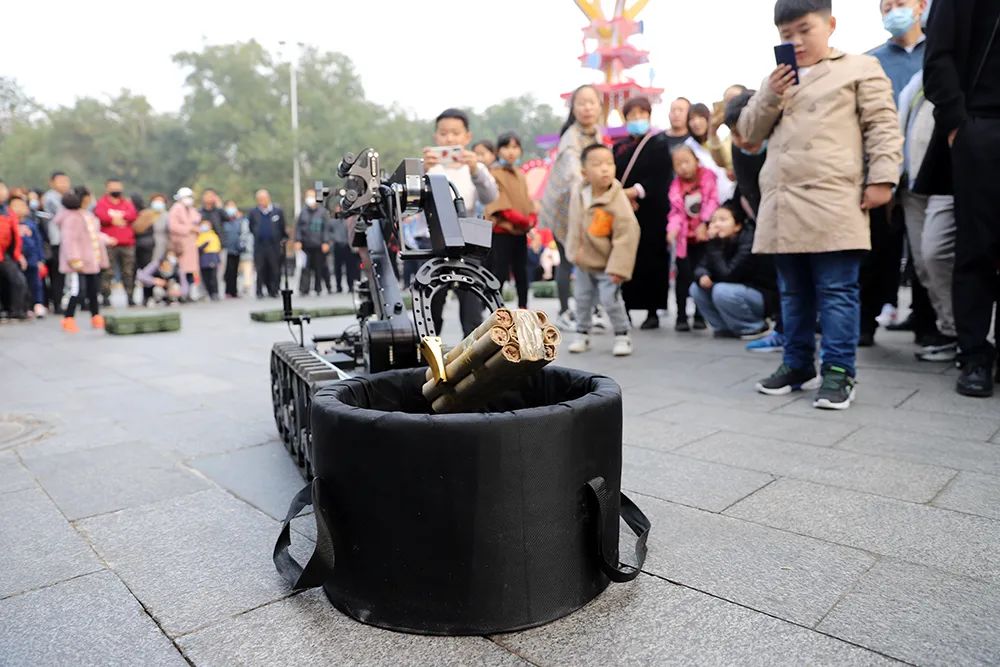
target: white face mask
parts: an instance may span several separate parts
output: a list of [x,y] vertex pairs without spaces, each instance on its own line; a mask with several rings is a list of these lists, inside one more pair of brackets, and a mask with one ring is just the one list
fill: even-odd
[[166,208],[165,202],[160,200],[156,200],[151,203],[150,207],[155,211],[161,212],[165,210]]
[[181,199],[181,201],[184,205],[190,207],[194,205],[194,198],[192,197],[185,197]]
[[305,200],[306,205],[311,208],[315,206],[317,202],[315,198],[313,197],[306,197]]

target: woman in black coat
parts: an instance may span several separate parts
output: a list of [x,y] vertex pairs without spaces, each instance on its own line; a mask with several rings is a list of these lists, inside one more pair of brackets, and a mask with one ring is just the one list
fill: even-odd
[[632,280],[623,286],[623,295],[627,310],[648,310],[648,316],[639,328],[652,329],[659,327],[658,309],[667,309],[670,258],[666,238],[666,223],[670,205],[668,194],[673,175],[670,138],[664,133],[650,128],[651,103],[645,96],[629,99],[622,110],[630,135],[616,143],[614,150],[617,176],[634,206],[641,230],[641,236]]

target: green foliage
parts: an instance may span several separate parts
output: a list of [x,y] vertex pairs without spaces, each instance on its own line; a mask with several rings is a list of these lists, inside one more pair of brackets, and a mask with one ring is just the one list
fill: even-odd
[[[210,186],[245,206],[251,204],[256,188],[267,187],[276,201],[292,209],[291,167],[294,150],[290,125],[289,64],[277,62],[259,43],[249,42],[205,47],[202,51],[176,53],[173,61],[186,71],[186,97],[179,113],[155,113],[145,97],[124,89],[112,99],[79,98],[73,106],[45,110],[26,97],[14,80],[0,76],[0,177],[12,184],[42,187],[53,169],[68,171],[74,181],[100,190],[108,176],[123,178],[128,192],[172,192],[186,184],[197,191]],[[348,57],[307,46],[302,53],[297,70],[299,119],[298,147],[303,189],[316,180],[335,181],[335,169],[343,154],[372,146],[380,151],[385,169],[392,170],[403,157],[416,156],[432,139],[433,121],[413,117],[397,106],[384,107],[367,100],[360,79]],[[474,137],[494,140],[501,131],[515,130],[523,137],[527,158],[540,154],[532,138],[557,131],[560,120],[548,105],[539,105],[532,96],[520,96],[490,106],[481,113],[469,112]]]

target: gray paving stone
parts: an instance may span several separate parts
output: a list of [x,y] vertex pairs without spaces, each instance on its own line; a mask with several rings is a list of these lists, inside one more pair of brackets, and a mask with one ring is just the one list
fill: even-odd
[[11,451],[0,451],[0,494],[31,488],[35,485],[34,480],[30,474],[19,461],[15,453]]
[[66,516],[72,520],[188,494],[207,488],[208,483],[157,451],[145,442],[130,442],[28,460],[27,464],[38,480]]
[[728,515],[933,567],[987,581],[1000,581],[1000,522],[976,516],[793,480],[779,480],[727,510]]
[[0,547],[3,565],[0,569],[0,597],[31,590],[100,569],[101,565],[91,549],[70,525],[47,496],[38,487],[4,494],[0,502]]
[[211,408],[201,408],[186,411],[182,413],[161,415],[124,423],[123,427],[135,438],[145,439],[154,433],[156,437],[149,440],[155,448],[177,459],[186,460],[262,444],[279,437],[273,423],[269,421],[269,429],[264,428],[259,420],[239,420],[228,417],[220,406],[216,405]]
[[1000,475],[1000,449],[988,443],[930,434],[919,434],[872,425],[858,430],[837,444],[835,448],[903,460],[912,461],[973,472]]
[[997,621],[1000,616],[1000,593],[996,586],[960,577],[952,576],[933,569],[896,561],[884,561],[876,565],[818,626],[820,630],[909,662],[922,665],[994,665],[1000,663],[1000,635],[997,631]]
[[126,442],[134,440],[135,436],[127,431],[109,418],[87,418],[82,416],[76,417],[64,414],[48,435],[38,440],[18,447],[17,451],[25,462],[34,459]]
[[930,501],[956,475],[954,470],[856,453],[825,447],[812,446],[725,432],[721,432],[681,448],[675,453],[703,460],[769,473],[775,475],[846,488],[920,503]]
[[202,373],[182,373],[177,374],[153,376],[147,379],[147,383],[159,390],[171,393],[179,397],[186,397],[198,394],[211,394],[227,392],[235,387],[230,383]]
[[169,635],[175,636],[286,596],[291,592],[274,569],[270,554],[280,526],[275,521],[223,491],[209,490],[167,501],[83,520],[77,524],[101,555],[119,575]]
[[952,388],[937,387],[921,389],[906,400],[900,407],[906,410],[953,415],[962,415],[973,418],[978,418],[985,414],[1000,414],[1000,394],[988,399],[975,399],[959,395]]
[[987,417],[985,412],[976,417],[889,408],[865,404],[864,399],[864,387],[859,385],[859,397],[849,410],[843,411],[818,410],[812,407],[811,402],[803,400],[797,401],[778,409],[775,414],[794,416],[808,416],[817,420],[845,424],[852,423],[858,426],[872,424],[927,435],[935,434],[951,437],[958,433],[969,439],[987,441],[1000,427],[1000,410],[993,416]]
[[640,496],[633,498],[651,520],[652,525],[645,571],[760,611],[810,627],[816,624],[875,561],[874,557],[860,551],[734,519]]
[[0,601],[0,656],[0,661],[6,666],[72,665],[76,666],[137,665],[152,666],[183,667],[188,664],[170,641],[159,630],[121,581],[110,572],[102,571]]
[[636,416],[624,420],[623,427],[623,444],[663,451],[672,451],[689,443],[717,432],[713,429],[704,427],[694,424],[677,424]]
[[613,586],[581,611],[548,625],[518,633],[497,636],[494,640],[535,664],[556,665],[600,664],[621,666],[642,665],[866,665],[893,664],[877,655],[815,632],[646,575],[641,575],[635,582]]
[[362,625],[335,610],[322,592],[317,590],[276,602],[183,637],[178,641],[186,656],[200,667],[239,665],[269,667],[273,665],[350,665],[354,666],[411,665],[463,665],[513,666],[529,664],[488,640],[478,637],[431,637],[402,634]]
[[625,446],[623,455],[622,487],[653,497],[715,512],[719,512],[774,480],[771,475],[692,459],[630,446]]
[[817,419],[810,415],[806,417],[769,414],[766,418],[762,418],[760,413],[742,409],[721,409],[692,403],[681,403],[666,410],[651,412],[644,416],[653,419],[663,418],[676,423],[691,423],[710,428],[785,440],[801,442],[818,445],[831,445],[840,440],[859,427],[856,424]]
[[267,444],[194,460],[192,466],[232,493],[278,520],[283,520],[293,497],[305,485],[305,481],[285,448],[278,441]]
[[1000,477],[968,472],[961,472],[933,502],[935,506],[969,513],[1000,520]]

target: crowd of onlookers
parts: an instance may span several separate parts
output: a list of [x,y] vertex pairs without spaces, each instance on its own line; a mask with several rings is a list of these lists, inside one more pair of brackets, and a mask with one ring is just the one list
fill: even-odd
[[[844,54],[828,44],[836,24],[829,0],[777,0],[773,15],[781,40],[795,45],[797,67],[779,65],[756,90],[732,85],[712,107],[678,98],[670,103],[668,129],[652,128],[653,104],[640,96],[623,105],[624,132],[607,132],[601,94],[591,85],[577,88],[539,201],[533,197],[521,168],[522,141],[514,131],[473,145],[467,114],[450,108],[436,118],[433,146],[423,149],[425,170],[446,175],[466,204],[494,223],[490,270],[515,286],[519,306],[527,307],[529,282],[553,277],[560,306],[559,325],[577,335],[567,347],[572,354],[588,351],[594,326],[611,330],[615,356],[632,354],[632,314],[643,313],[638,329],[658,329],[673,284],[677,332],[711,328],[716,337],[745,339],[748,350],[782,352],[779,370],[756,385],[766,395],[816,388],[816,407],[844,409],[856,392],[856,349],[874,344],[877,328],[913,331],[920,362],[960,362],[959,393],[972,396],[991,396],[996,352],[988,340],[1000,284],[1000,222],[989,195],[1000,168],[1000,57],[996,31],[973,29],[1000,25],[1000,5],[938,2],[927,30],[928,0],[881,0],[888,41],[865,56]],[[238,297],[254,284],[257,296],[277,296],[284,240],[290,237],[305,259],[299,286],[301,293],[341,290],[343,276],[350,290],[359,270],[345,221],[331,215],[310,190],[293,228],[263,189],[248,213],[206,189],[199,208],[189,187],[172,196],[125,197],[123,183],[111,179],[98,199],[57,171],[47,192],[0,189],[5,309],[10,315],[63,313],[69,331],[77,303],[87,303],[97,327],[116,275],[125,289],[129,304],[217,297],[220,275],[226,297]],[[403,248],[430,248],[431,238],[425,221],[419,215],[403,223],[398,244]],[[461,327],[467,333],[483,321],[482,305],[470,293],[458,292]],[[897,317],[897,297],[903,280],[912,287],[912,307],[906,319]],[[408,283],[417,267],[404,263],[400,276]],[[819,369],[816,365],[816,334],[820,335]]]

